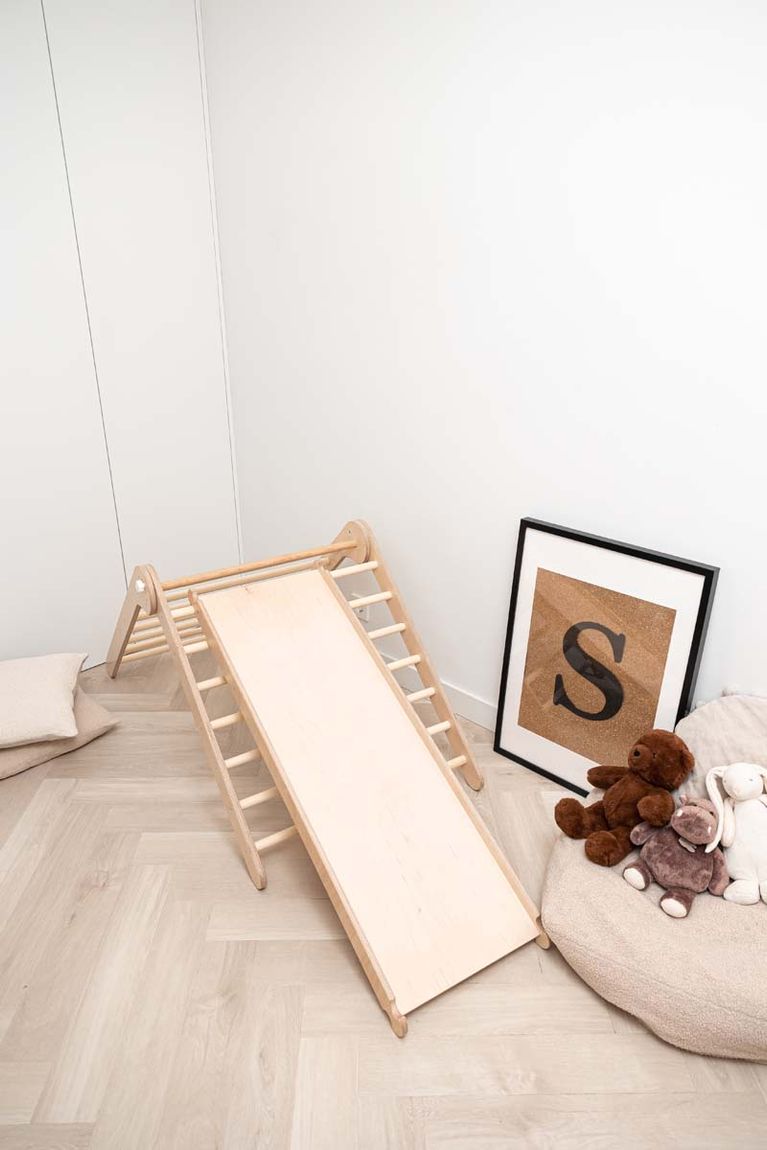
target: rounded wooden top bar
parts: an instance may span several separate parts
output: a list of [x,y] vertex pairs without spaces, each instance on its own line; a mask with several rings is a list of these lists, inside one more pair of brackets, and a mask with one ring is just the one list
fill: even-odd
[[355,539],[332,543],[325,546],[292,553],[252,563],[210,571],[179,579],[162,582],[161,586],[163,591],[170,591],[228,577],[292,563],[304,559],[316,558],[333,553],[352,550],[359,544]]

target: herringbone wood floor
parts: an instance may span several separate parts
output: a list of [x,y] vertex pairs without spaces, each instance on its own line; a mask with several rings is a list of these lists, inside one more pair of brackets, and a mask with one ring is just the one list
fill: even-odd
[[[113,683],[98,668],[85,674],[83,685],[119,715],[120,727],[88,747],[0,784],[0,1150],[118,1150],[252,1148],[433,1150],[439,1147],[761,1147],[767,1144],[767,1068],[698,1057],[674,1050],[598,998],[570,971],[557,952],[530,945],[410,1016],[409,1037],[397,1041],[379,1010],[299,841],[293,840],[267,855],[268,890],[257,893],[239,860],[168,658],[136,662]],[[559,788],[492,754],[486,732],[469,728],[488,782],[476,800],[534,898],[538,899]],[[252,826],[264,834],[286,824],[279,802],[252,811]],[[236,771],[241,795],[265,783],[251,766]],[[226,754],[247,748],[246,735],[228,731]],[[210,712],[231,709],[223,692]]]

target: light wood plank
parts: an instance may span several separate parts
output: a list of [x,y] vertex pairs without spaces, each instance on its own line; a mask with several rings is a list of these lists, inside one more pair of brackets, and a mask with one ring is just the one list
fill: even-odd
[[213,1146],[282,1148],[289,1144],[300,1033],[301,992],[296,986],[272,986],[249,977],[258,952],[256,943],[234,943],[207,947],[195,976],[167,1092],[157,1145],[167,1150],[208,1150]]
[[[513,985],[486,984],[481,975],[424,1007],[410,1019],[410,1035],[478,1036],[507,1035],[560,1035],[573,1042],[573,1036],[602,1033],[613,1035],[612,1019],[606,1004],[580,982],[577,987],[548,985],[540,979],[538,985],[526,986],[524,995],[515,993]],[[303,1033],[350,1034],[375,1034],[380,1022],[375,1005],[361,987],[345,983],[332,987],[311,982],[306,986]]]
[[343,937],[344,931],[329,899],[280,898],[269,897],[275,892],[269,891],[256,902],[251,897],[223,902],[213,907],[207,934],[209,940],[227,941],[269,939],[333,939]]
[[[153,940],[133,1008],[127,1022],[124,1042],[99,1111],[90,1150],[143,1150],[154,1145],[163,1113],[167,1088],[185,1014],[192,978],[203,949],[207,914],[205,908],[192,903],[175,902],[166,909]],[[157,1020],[162,1017],[163,1027],[158,1031]]]
[[44,956],[48,939],[59,930],[70,916],[77,901],[80,885],[99,852],[99,837],[103,828],[105,813],[103,809],[72,804],[66,817],[59,824],[59,833],[53,836],[32,877],[0,936],[0,1042],[4,1037],[20,1006]]
[[0,806],[0,847],[13,832],[20,818],[48,774],[51,764],[50,762],[2,780],[2,792],[3,800]]
[[30,1060],[53,1061],[66,1034],[71,1017],[88,983],[113,912],[136,852],[139,835],[106,833],[98,838],[95,853],[87,870],[82,874],[67,914],[58,925],[52,923],[33,974],[29,976],[27,989],[0,1048],[0,1058],[6,1050],[9,1055]]
[[558,1150],[589,1150],[593,1147],[627,1147],[631,1150],[654,1150],[673,1146],[675,1150],[731,1150],[735,1147],[756,1150],[764,1146],[764,1112],[757,1095],[739,1095],[737,1107],[728,1105],[721,1097],[690,1093],[646,1094],[628,1092],[617,1095],[583,1094],[573,1095],[521,1096],[502,1098],[473,1095],[459,1098],[419,1099],[426,1147],[430,1150],[505,1150],[511,1147],[554,1147]]
[[101,950],[98,963],[59,1052],[59,1056],[35,1115],[35,1120],[42,1122],[93,1122],[97,1120],[108,1082],[124,1041],[125,1029],[136,994],[140,993],[140,981],[148,950],[157,928],[166,894],[168,868],[143,866],[133,870],[121,893],[113,924]]
[[418,723],[363,642],[329,577],[319,571],[304,571],[278,580],[207,594],[197,602],[198,614],[226,664],[241,707],[249,700],[272,751],[264,755],[304,839],[327,859],[330,897],[351,914],[368,955],[374,956],[401,1012],[406,1013],[538,934],[537,924],[530,918],[442,771]]
[[357,1058],[356,1045],[352,1039],[334,1036],[330,1037],[305,1037],[301,1039],[290,1150],[357,1150]]
[[30,1121],[51,1068],[49,1063],[27,1062],[10,1062],[0,1061],[0,1125],[24,1124]]
[[49,849],[52,839],[57,833],[60,821],[68,816],[68,803],[75,786],[74,782],[64,780],[46,779],[40,785],[0,850],[0,932],[4,928],[34,875],[38,865]]
[[687,1056],[650,1035],[622,1036],[607,1034],[581,1034],[570,1044],[559,1036],[457,1037],[425,1037],[413,1032],[396,1059],[392,1059],[386,1036],[362,1037],[359,1041],[359,1089],[361,1094],[410,1095],[484,1094],[489,1096],[510,1094],[653,1093],[694,1092],[694,1083]]
[[8,1126],[0,1125],[0,1150],[89,1150],[92,1126],[88,1124],[33,1124]]

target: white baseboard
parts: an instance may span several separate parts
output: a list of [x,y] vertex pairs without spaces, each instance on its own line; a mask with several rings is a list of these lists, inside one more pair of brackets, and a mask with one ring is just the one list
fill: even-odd
[[[496,705],[442,679],[442,686],[456,715],[469,720],[489,731],[495,731],[497,709]],[[412,668],[406,668],[398,676],[398,682],[408,691],[415,691],[422,686],[416,670]],[[400,654],[382,650],[381,652],[387,660],[398,658]]]
[[449,701],[453,709],[458,716],[465,718],[491,732],[495,730],[497,711],[496,705],[450,683],[443,680],[442,684]]

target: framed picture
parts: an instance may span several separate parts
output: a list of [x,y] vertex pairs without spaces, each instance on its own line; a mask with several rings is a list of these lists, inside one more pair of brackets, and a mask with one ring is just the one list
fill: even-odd
[[586,771],[595,764],[625,764],[628,749],[644,731],[657,727],[670,729],[689,711],[718,574],[715,568],[526,518],[521,520],[504,655],[494,750],[580,793],[587,793]]

